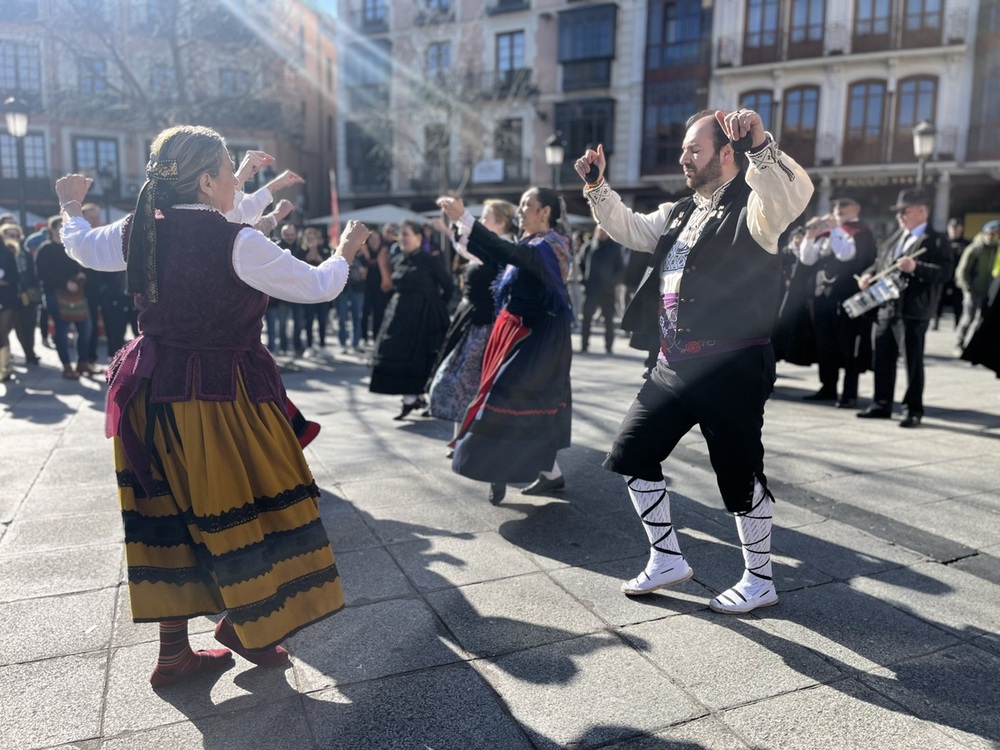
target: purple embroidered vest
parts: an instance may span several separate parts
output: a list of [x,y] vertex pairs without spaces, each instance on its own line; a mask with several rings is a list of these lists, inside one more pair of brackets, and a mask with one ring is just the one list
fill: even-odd
[[[150,378],[150,397],[152,402],[173,402],[190,400],[231,401],[237,397],[237,373],[241,376],[251,402],[276,401],[284,408],[285,395],[275,363],[259,339],[268,296],[248,286],[236,276],[232,262],[233,244],[243,225],[232,224],[217,212],[185,209],[167,209],[157,221],[157,253],[159,301],[152,304],[137,294],[140,336],[119,352],[108,372],[108,435],[118,434],[127,402],[136,394],[143,378]],[[123,231],[125,248],[131,223]]]

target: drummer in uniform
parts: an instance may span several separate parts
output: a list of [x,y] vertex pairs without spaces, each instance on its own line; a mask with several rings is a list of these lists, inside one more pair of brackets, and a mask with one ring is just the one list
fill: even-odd
[[895,212],[899,228],[879,248],[876,261],[857,279],[860,290],[867,290],[874,275],[897,269],[905,286],[899,298],[890,301],[878,309],[873,338],[874,397],[871,404],[856,415],[861,419],[891,419],[897,365],[900,349],[906,353],[907,389],[902,400],[905,415],[899,427],[909,428],[918,427],[923,417],[924,363],[924,343],[930,320],[936,313],[945,281],[953,273],[952,262],[943,236],[932,228],[929,222],[931,198],[921,189],[911,188],[900,191],[895,205],[889,208]]
[[[817,392],[803,398],[812,401],[834,401],[837,408],[856,408],[861,353],[868,359],[870,346],[859,347],[861,336],[870,337],[871,325],[869,316],[851,318],[842,307],[843,302],[857,292],[856,277],[876,261],[876,242],[868,225],[859,218],[860,204],[851,197],[841,197],[833,202],[834,226],[823,229],[807,225],[807,233],[798,249],[798,258],[804,266],[814,267],[816,274],[813,308],[815,336],[821,386]],[[844,368],[843,390],[838,400],[839,368]]]

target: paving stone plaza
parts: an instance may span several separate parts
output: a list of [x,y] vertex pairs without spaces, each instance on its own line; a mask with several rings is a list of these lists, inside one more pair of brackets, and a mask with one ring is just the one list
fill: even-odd
[[[237,657],[231,669],[154,692],[147,681],[156,656],[157,627],[130,619],[110,441],[103,439],[103,380],[64,381],[52,350],[0,398],[0,749],[75,748],[82,750],[141,748],[431,749],[618,748],[649,750],[1000,748],[1000,379],[951,357],[951,326],[928,334],[926,417],[918,430],[854,418],[854,412],[801,401],[818,386],[815,369],[782,365],[765,421],[766,470],[777,500],[773,547],[780,604],[739,618],[712,613],[707,602],[738,579],[742,566],[735,525],[724,513],[701,433],[691,432],[664,466],[674,503],[673,518],[695,577],[675,589],[629,600],[617,588],[645,564],[646,541],[621,479],[599,467],[618,424],[641,381],[641,356],[619,341],[616,355],[574,355],[574,446],[560,455],[567,488],[552,497],[523,497],[512,487],[501,506],[487,503],[487,487],[452,474],[444,449],[452,425],[424,417],[393,421],[399,401],[367,392],[368,368],[357,356],[306,360],[284,374],[288,390],[303,412],[323,425],[306,454],[323,494],[320,506],[338,561],[347,601],[344,611],[292,637],[288,669],[259,669]],[[193,645],[209,647],[213,621],[192,621]],[[861,376],[862,406],[871,394],[871,373]]]

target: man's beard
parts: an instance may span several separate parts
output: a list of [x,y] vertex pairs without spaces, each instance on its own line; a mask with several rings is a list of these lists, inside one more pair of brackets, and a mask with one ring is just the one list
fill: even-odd
[[712,159],[702,167],[694,171],[686,177],[687,185],[691,188],[696,191],[720,179],[722,175],[720,155],[717,151]]

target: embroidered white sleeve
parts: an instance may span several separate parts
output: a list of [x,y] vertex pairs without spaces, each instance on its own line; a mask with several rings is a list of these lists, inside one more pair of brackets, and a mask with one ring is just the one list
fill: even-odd
[[609,187],[607,182],[603,181],[594,187],[585,189],[585,196],[590,204],[593,217],[614,240],[625,246],[637,251],[650,253],[654,251],[665,226],[667,215],[672,204],[668,203],[662,204],[657,211],[647,214],[636,213],[623,204],[619,195]]
[[781,234],[805,209],[813,193],[813,185],[806,171],[787,155],[782,152],[768,133],[769,143],[757,153],[748,152],[750,164],[747,168],[746,179],[752,190],[747,206],[747,225],[753,238],[767,251],[773,254],[778,253],[778,240]]

